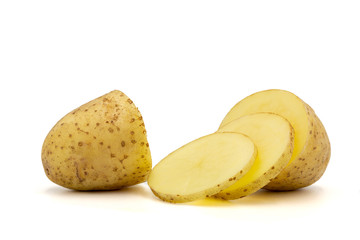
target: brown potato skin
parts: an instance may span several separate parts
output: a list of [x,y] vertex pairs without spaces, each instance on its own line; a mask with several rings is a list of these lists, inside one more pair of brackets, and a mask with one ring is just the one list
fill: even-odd
[[131,100],[122,92],[116,90],[89,102],[72,111],[62,118],[50,131],[43,144],[41,156],[45,173],[50,180],[59,185],[73,190],[114,190],[146,181],[148,175],[151,170],[152,162],[144,122],[140,113]]
[[307,112],[309,131],[305,145],[302,151],[297,158],[292,161],[284,170],[268,184],[263,188],[265,189],[273,191],[288,191],[306,187],[314,183],[321,178],[325,171],[329,161],[330,160],[331,150],[329,139],[325,129],[322,123],[313,110],[309,105],[303,102],[305,108]]

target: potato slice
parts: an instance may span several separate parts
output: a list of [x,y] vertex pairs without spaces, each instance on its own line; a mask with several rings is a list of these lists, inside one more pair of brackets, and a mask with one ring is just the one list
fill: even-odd
[[168,202],[186,202],[207,197],[215,194],[228,187],[245,174],[249,170],[253,163],[257,154],[257,149],[251,140],[246,136],[236,133],[213,133],[193,141],[174,151],[158,163],[153,169],[148,178],[148,184],[155,195],[161,199]]
[[255,114],[247,115],[237,119],[225,125],[218,130],[220,132],[235,132],[242,133],[250,137],[253,141],[257,148],[258,153],[253,166],[251,168],[245,175],[229,187],[215,195],[215,197],[230,200],[240,198],[248,195],[260,189],[270,182],[271,179],[277,176],[280,172],[288,163],[292,155],[294,130],[288,121],[282,117],[278,115],[270,113],[257,113]]
[[266,189],[278,191],[292,190],[308,186],[317,181],[323,174],[328,164],[330,157],[330,143],[324,127],[312,108],[295,95],[287,91],[281,90],[266,90],[254,94],[247,97],[235,105],[225,117],[221,123],[220,128],[237,118],[250,114],[260,112],[270,112],[275,113],[287,119],[293,127],[295,132],[294,141],[294,148],[292,157],[284,170],[265,187]]

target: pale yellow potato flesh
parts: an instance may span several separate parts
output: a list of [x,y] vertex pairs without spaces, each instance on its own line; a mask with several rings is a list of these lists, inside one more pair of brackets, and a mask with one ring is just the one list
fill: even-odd
[[51,130],[44,141],[42,149],[42,161],[45,172],[48,178],[55,183],[64,187],[76,190],[108,190],[119,189],[123,187],[145,182],[152,167],[152,161],[143,118],[131,99],[120,91],[115,90],[89,102],[72,111],[62,118]]
[[294,94],[287,91],[274,89],[255,93],[238,102],[229,112],[222,121],[220,128],[232,121],[240,117],[250,114],[261,112],[269,112],[277,114],[287,119],[295,130],[293,155],[286,168],[268,184],[264,188],[271,190],[278,191],[294,190],[300,188],[308,186],[316,182],[324,174],[330,158],[330,143],[325,128],[311,107]]
[[277,176],[280,172],[288,163],[292,155],[294,130],[288,121],[282,117],[278,115],[270,113],[256,113],[241,117],[221,127],[217,132],[233,132],[242,133],[250,137],[256,146],[258,151],[254,164],[246,174],[232,185],[215,195],[214,197],[229,200],[240,198],[255,192],[265,186],[273,178]]
[[247,136],[237,133],[213,133],[193,141],[171,153],[157,164],[153,169],[148,178],[148,184],[155,195],[164,201],[176,203],[183,202],[187,202],[211,196],[228,187],[245,174],[249,170],[253,163],[257,154],[257,150],[254,144]]

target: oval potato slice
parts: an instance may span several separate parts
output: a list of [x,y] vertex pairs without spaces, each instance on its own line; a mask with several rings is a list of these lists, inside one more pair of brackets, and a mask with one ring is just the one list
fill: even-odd
[[254,144],[247,136],[237,133],[214,133],[209,135],[202,137],[187,144],[171,153],[157,164],[153,169],[148,178],[148,184],[155,195],[164,201],[176,203],[183,202],[187,202],[211,196],[217,193],[233,184],[235,180],[240,178],[249,170],[253,163],[257,154],[257,150]]
[[294,148],[292,157],[288,165],[280,174],[264,187],[269,190],[280,191],[293,190],[311,185],[321,178],[327,167],[330,157],[330,144],[328,136],[324,127],[312,108],[294,94],[287,91],[274,89],[259,92],[252,94],[236,104],[225,117],[221,123],[220,128],[230,122],[245,115],[260,112],[270,112],[275,113],[287,119],[293,127],[295,132],[294,141]]
[[270,113],[257,113],[255,114],[247,115],[237,119],[225,125],[218,130],[218,132],[235,132],[242,133],[250,137],[256,146],[258,151],[254,164],[246,174],[229,187],[215,195],[215,197],[230,200],[240,198],[255,192],[265,186],[273,178],[277,176],[280,172],[288,163],[291,158],[293,149],[294,130],[288,121],[282,117],[278,115]]

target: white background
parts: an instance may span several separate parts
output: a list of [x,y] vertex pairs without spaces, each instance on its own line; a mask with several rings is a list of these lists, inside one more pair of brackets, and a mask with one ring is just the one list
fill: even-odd
[[[1,177],[1,239],[118,239],[156,238],[165,239],[195,238],[308,239],[335,237],[345,239],[358,239],[360,188],[359,127],[360,34],[360,1],[306,1],[186,1],[89,1],[35,1],[0,0],[0,90],[1,116],[0,121]],[[260,191],[246,198],[229,202],[211,200],[182,204],[169,204],[156,199],[145,183],[119,191],[103,192],[76,192],[67,190],[50,182],[44,174],[40,156],[42,143],[51,127],[66,113],[86,102],[115,89],[125,92],[139,108],[145,121],[154,165],[169,153],[187,142],[216,130],[225,115],[235,103],[254,92],[278,87],[293,92],[313,107],[327,129],[332,147],[332,156],[327,170],[321,179],[312,186],[298,191],[279,193]]]

